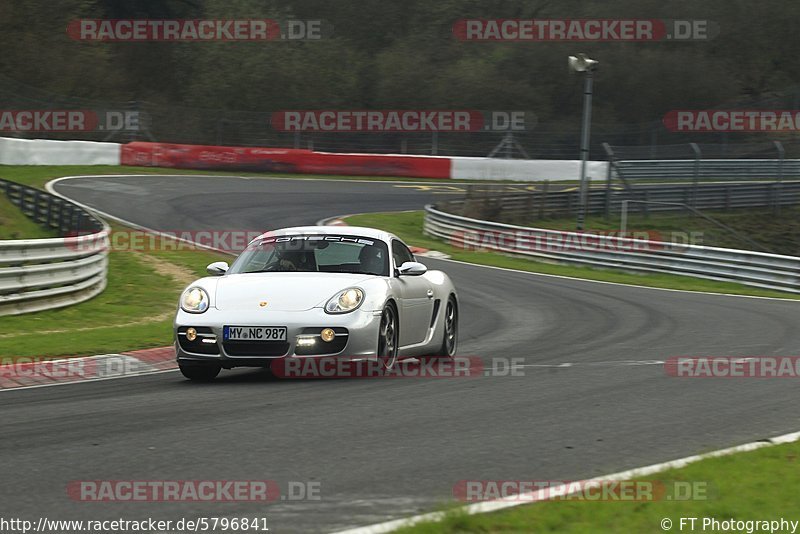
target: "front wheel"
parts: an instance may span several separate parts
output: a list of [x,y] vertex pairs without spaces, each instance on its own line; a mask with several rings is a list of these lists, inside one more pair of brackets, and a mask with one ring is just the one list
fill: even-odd
[[221,372],[221,366],[213,364],[199,364],[179,363],[179,368],[182,374],[188,379],[193,381],[206,382],[213,380]]
[[399,333],[397,313],[395,307],[391,304],[387,304],[382,313],[379,329],[377,358],[381,362],[383,370],[391,370],[397,360]]
[[458,342],[458,307],[455,299],[452,295],[448,300],[445,310],[444,317],[444,329],[442,343],[436,354],[426,357],[427,360],[450,359],[454,358],[456,354]]

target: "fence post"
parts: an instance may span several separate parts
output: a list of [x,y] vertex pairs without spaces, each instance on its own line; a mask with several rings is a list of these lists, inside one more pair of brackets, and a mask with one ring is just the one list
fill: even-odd
[[620,232],[620,236],[624,237],[627,230],[628,208],[630,201],[626,199],[621,202],[621,207],[620,226],[619,230]]
[[526,222],[530,222],[533,218],[534,204],[534,200],[535,194],[533,191],[529,191],[525,200],[524,212],[523,219]]
[[545,180],[543,184],[541,195],[539,210],[539,219],[544,219],[548,193],[549,191],[549,180]]
[[694,209],[696,203],[697,191],[699,179],[700,169],[700,163],[702,155],[698,144],[693,142],[694,143],[690,143],[690,147],[694,153],[695,158],[692,194],[691,205]]
[[32,199],[31,200],[32,204],[31,208],[31,216],[34,222],[39,222],[39,208],[40,194],[38,190],[35,190],[32,195]]
[[216,128],[216,142],[217,146],[223,146],[223,134],[225,118],[217,119]]
[[785,154],[785,150],[781,142],[776,140],[777,141],[773,141],[775,147],[778,153],[778,168],[777,185],[776,183],[774,214],[779,214],[781,209],[783,173]]
[[773,212],[776,216],[779,212],[780,194],[780,184],[776,182],[776,183],[771,184],[770,190],[771,194],[771,198],[770,203],[772,204]]
[[70,223],[72,216],[73,208],[73,204],[67,204],[66,207],[67,209],[62,210],[61,216],[61,220],[60,231],[65,233],[70,231]]
[[438,155],[438,133],[437,131],[433,131],[431,135],[431,154],[434,155]]
[[606,181],[606,189],[604,211],[604,216],[607,221],[610,217],[610,209],[612,189],[612,170],[614,162],[614,154],[610,145],[604,142],[602,145],[608,157],[608,165]]
[[47,196],[47,210],[45,223],[49,230],[52,226],[53,198],[52,194]]
[[567,196],[568,202],[567,210],[569,215],[570,216],[574,215],[574,206],[577,205],[580,210],[580,191],[570,191]]

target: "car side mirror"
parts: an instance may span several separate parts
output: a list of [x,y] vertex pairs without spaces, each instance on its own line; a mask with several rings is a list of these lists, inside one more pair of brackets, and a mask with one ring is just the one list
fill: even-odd
[[413,262],[404,262],[398,269],[398,274],[401,276],[421,276],[427,272],[427,268],[424,264],[417,262],[411,261]]
[[228,262],[219,261],[221,262],[216,262],[212,263],[207,266],[207,274],[214,276],[220,276],[225,274],[229,268]]

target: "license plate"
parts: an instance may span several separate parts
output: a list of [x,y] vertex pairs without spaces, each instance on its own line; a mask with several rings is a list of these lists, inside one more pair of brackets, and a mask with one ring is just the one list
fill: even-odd
[[223,330],[223,339],[226,341],[286,341],[287,337],[287,328],[283,327],[255,326],[256,327],[242,326],[225,326]]

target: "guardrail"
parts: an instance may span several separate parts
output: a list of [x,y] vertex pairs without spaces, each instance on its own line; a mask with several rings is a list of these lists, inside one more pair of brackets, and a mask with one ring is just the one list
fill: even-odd
[[109,229],[106,224],[76,205],[51,194],[16,183],[0,180],[0,190],[32,220],[56,230],[62,237],[41,239],[0,241],[0,316],[27,313],[66,306],[87,300],[102,292],[106,285]]
[[800,257],[786,256],[741,250],[708,247],[588,233],[568,232],[502,224],[450,214],[430,205],[425,207],[424,233],[442,239],[459,248],[493,250],[528,257],[573,264],[605,268],[614,268],[643,273],[666,273],[722,281],[735,282],[751,286],[800,294]]
[[654,179],[675,180],[746,180],[759,179],[781,181],[786,178],[800,178],[800,159],[785,159],[786,149],[781,141],[773,141],[769,144],[759,143],[748,143],[737,145],[710,145],[695,143],[655,146],[612,146],[608,143],[602,144],[611,168],[618,178],[629,185],[631,181]]
[[[639,186],[628,189],[589,189],[587,213],[610,215],[611,212],[620,212],[623,201],[640,201],[637,210],[645,214],[651,211],[678,211],[685,209],[676,204],[685,204],[699,210],[726,210],[746,208],[768,208],[777,211],[780,207],[800,204],[800,181],[783,182],[720,184],[674,184]],[[500,222],[523,223],[547,217],[566,217],[576,214],[579,206],[579,190],[550,191],[549,183],[544,183],[540,189],[521,193],[503,193],[503,187],[483,184],[467,186],[466,198],[439,203],[446,211],[461,215]]]
[[691,180],[705,180],[709,179],[724,180],[737,179],[748,180],[757,179],[780,180],[784,178],[800,178],[800,160],[757,159],[701,160],[679,159],[675,160],[630,160],[616,161],[614,165],[616,172],[627,180],[658,179]]

